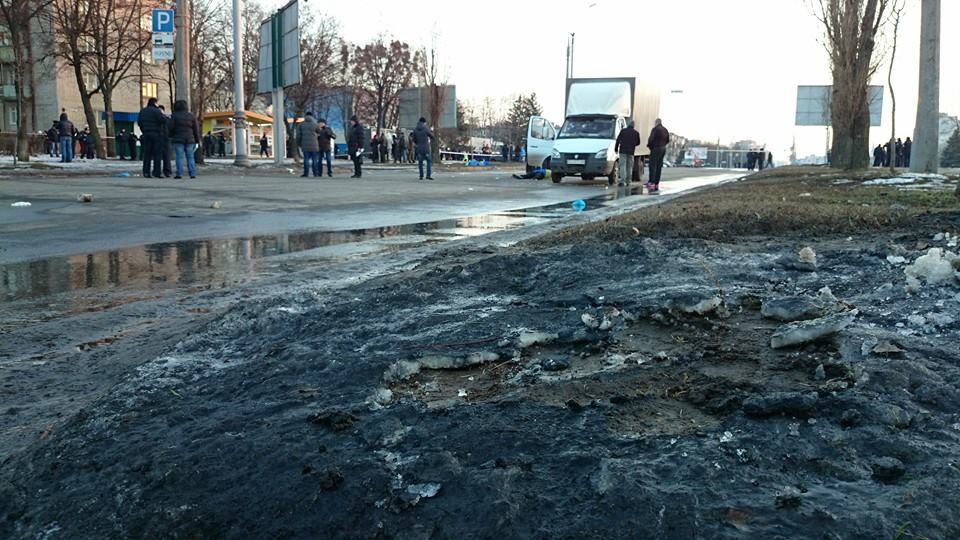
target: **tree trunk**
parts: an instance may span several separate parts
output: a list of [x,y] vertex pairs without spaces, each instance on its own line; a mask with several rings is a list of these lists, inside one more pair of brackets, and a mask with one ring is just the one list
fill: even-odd
[[[85,81],[83,77],[82,67],[79,63],[74,66],[74,72],[77,82],[84,111],[84,114],[98,158],[103,158],[99,130],[97,125],[95,113],[92,105],[91,96],[87,90]],[[77,53],[75,57],[81,57]]]
[[[104,113],[106,116],[106,138],[107,142],[106,147],[106,157],[116,157],[115,131],[115,127],[113,115],[112,90],[113,89],[104,87],[102,92],[104,104]],[[113,139],[113,145],[109,142],[112,137]]]
[[24,162],[29,161],[30,157],[29,138],[26,115],[23,114],[24,86],[24,81],[23,77],[25,68],[22,58],[22,52],[19,47],[15,47],[17,50],[15,64],[16,78],[19,83],[15,85],[16,98],[17,102],[17,128],[16,149],[17,159]]

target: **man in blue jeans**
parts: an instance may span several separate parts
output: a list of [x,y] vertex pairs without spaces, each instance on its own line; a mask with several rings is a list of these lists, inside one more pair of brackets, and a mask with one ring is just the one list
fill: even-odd
[[433,180],[432,175],[432,153],[431,142],[434,138],[432,131],[427,127],[425,118],[421,117],[412,135],[416,150],[416,158],[418,162],[420,180],[424,180],[424,160],[427,165],[426,179]]
[[318,136],[319,152],[319,164],[318,168],[319,172],[318,176],[322,175],[324,161],[326,163],[328,177],[332,177],[332,165],[334,142],[336,135],[334,131],[326,124],[326,120],[322,118],[317,121],[321,132]]
[[74,155],[74,143],[73,139],[74,125],[68,118],[69,117],[64,111],[60,116],[59,126],[60,142],[61,162],[68,163],[72,162]]
[[307,112],[303,122],[299,124],[297,132],[297,141],[303,154],[303,178],[309,177],[311,170],[316,178],[321,175],[319,156],[320,147],[318,138],[321,131],[311,112]]

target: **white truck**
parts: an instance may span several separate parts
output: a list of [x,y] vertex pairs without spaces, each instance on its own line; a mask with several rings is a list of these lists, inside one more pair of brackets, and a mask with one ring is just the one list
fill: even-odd
[[579,176],[586,181],[605,176],[611,185],[618,182],[619,157],[615,149],[616,137],[631,119],[643,142],[635,150],[634,182],[642,176],[644,158],[649,156],[646,140],[659,113],[660,91],[655,86],[640,83],[634,78],[587,78],[567,80],[565,121],[558,133],[545,118],[535,116],[530,118],[527,136],[527,169],[542,167],[550,169],[553,182],[558,184],[565,176]]

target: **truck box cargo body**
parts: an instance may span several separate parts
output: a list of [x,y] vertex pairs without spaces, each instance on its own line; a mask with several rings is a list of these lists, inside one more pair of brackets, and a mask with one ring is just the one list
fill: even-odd
[[[607,177],[610,183],[616,182],[619,156],[614,152],[617,135],[632,120],[641,137],[641,143],[635,150],[634,180],[639,180],[642,174],[643,158],[651,153],[645,143],[658,115],[660,94],[658,89],[653,86],[637,82],[636,78],[594,78],[590,79],[571,79],[567,80],[565,122],[550,145],[549,131],[535,128],[549,122],[533,116],[528,131],[528,167],[547,166],[551,171],[553,180],[558,183],[563,177],[576,175],[588,180],[602,176]],[[547,146],[551,149],[549,153],[543,151]]]

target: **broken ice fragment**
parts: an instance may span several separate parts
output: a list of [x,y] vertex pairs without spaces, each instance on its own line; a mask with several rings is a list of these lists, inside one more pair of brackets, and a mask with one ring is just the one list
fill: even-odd
[[762,301],[761,314],[766,318],[774,319],[786,322],[791,322],[819,317],[822,315],[822,307],[811,298],[805,297],[788,297]]
[[588,313],[584,313],[581,317],[581,321],[582,321],[584,325],[591,329],[596,329],[600,326],[600,322],[592,315]]
[[771,348],[778,349],[813,342],[837,333],[849,326],[858,314],[857,309],[849,312],[840,313],[816,319],[791,323],[782,326],[776,330],[771,338]]
[[957,276],[957,272],[954,266],[960,259],[957,254],[938,248],[930,248],[927,254],[920,257],[911,265],[907,267],[904,271],[908,278],[908,288],[910,284],[909,278],[912,277],[918,280],[922,278],[928,284],[934,285],[949,282],[955,280]]
[[407,493],[423,498],[431,498],[437,495],[442,485],[438,483],[425,483],[423,484],[412,484],[406,487]]
[[814,250],[810,247],[805,247],[799,251],[799,260],[801,263],[811,265],[815,267],[817,264],[817,256]]
[[459,389],[458,392],[458,397],[464,398],[467,397],[468,394],[466,390],[464,389]]
[[725,444],[730,442],[734,440],[734,435],[729,431],[725,431],[720,437],[719,441],[721,444]]

